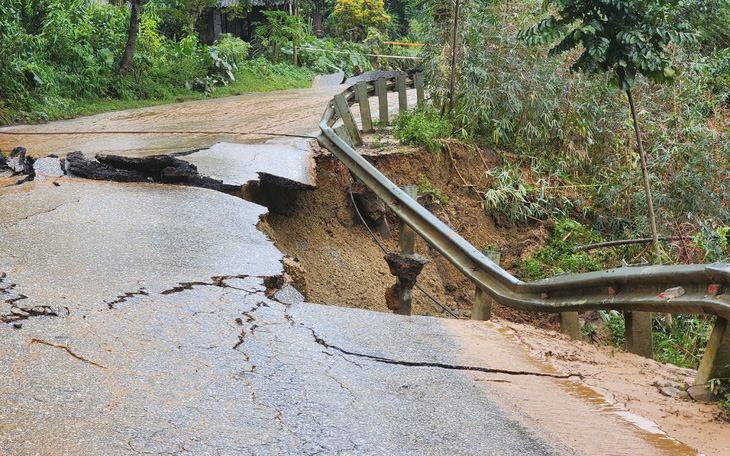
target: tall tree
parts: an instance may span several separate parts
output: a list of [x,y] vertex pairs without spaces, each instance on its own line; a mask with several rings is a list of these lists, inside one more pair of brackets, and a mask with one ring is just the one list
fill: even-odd
[[549,55],[558,55],[577,49],[581,51],[573,62],[572,70],[593,74],[610,73],[618,87],[626,92],[634,127],[647,204],[647,209],[656,260],[660,259],[660,252],[650,182],[632,90],[637,75],[643,75],[651,81],[657,83],[671,82],[676,72],[666,51],[671,43],[681,44],[693,39],[693,35],[685,32],[685,25],[674,22],[680,0],[544,0],[545,11],[553,11],[548,17],[529,29],[521,32],[521,36],[532,44],[552,44]]
[[132,68],[137,38],[139,33],[139,29],[143,0],[131,0],[131,4],[130,25],[128,31],[128,37],[123,56],[121,62],[120,71],[122,75],[126,75]]

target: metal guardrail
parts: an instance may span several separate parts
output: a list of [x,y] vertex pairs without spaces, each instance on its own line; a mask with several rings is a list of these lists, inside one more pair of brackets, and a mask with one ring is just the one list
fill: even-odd
[[[322,134],[318,139],[321,145],[330,151],[365,185],[387,204],[389,208],[428,243],[443,255],[478,288],[502,305],[522,310],[557,313],[562,312],[600,310],[635,311],[711,315],[720,317],[719,323],[730,318],[730,287],[730,265],[725,263],[675,266],[631,266],[589,273],[563,275],[532,282],[522,282],[490,260],[453,230],[420,205],[356,152],[355,146],[362,144],[357,126],[349,108],[360,100],[363,131],[372,131],[368,98],[371,93],[380,98],[380,113],[383,120],[383,99],[387,118],[387,91],[398,91],[400,110],[407,109],[406,86],[416,87],[419,103],[423,102],[423,80],[420,72],[410,76],[401,76],[387,80],[381,79],[372,83],[361,82],[336,96],[328,104],[320,123]],[[724,345],[726,336],[723,328],[723,334],[712,336]],[[344,127],[333,128],[340,118]],[[730,334],[726,340],[730,345]]]

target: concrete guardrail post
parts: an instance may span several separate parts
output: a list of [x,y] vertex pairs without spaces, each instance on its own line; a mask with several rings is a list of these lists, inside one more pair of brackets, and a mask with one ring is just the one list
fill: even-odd
[[[479,287],[475,287],[475,294],[472,309],[471,320],[480,320],[482,321],[490,319],[494,302],[490,296]],[[485,250],[481,252],[483,254],[497,265],[499,265],[501,258],[501,252],[489,250]]]
[[[415,238],[416,234],[414,230],[400,219],[399,218],[398,225],[399,238],[398,240],[400,253],[405,254],[415,254]],[[418,186],[410,185],[408,186],[404,186],[402,189],[408,196],[417,201]]]
[[356,97],[358,102],[361,116],[362,131],[365,133],[373,133],[373,128],[370,107],[368,95],[367,86],[363,80],[356,83],[355,89]]
[[624,313],[625,320],[626,348],[627,351],[653,360],[652,322],[651,312],[628,311]]
[[423,73],[419,71],[413,75],[414,81],[414,85],[416,90],[417,96],[417,103],[419,108],[422,108],[425,102],[424,84]]
[[338,116],[342,119],[345,127],[352,141],[354,146],[359,146],[363,144],[361,136],[348,105],[346,98],[343,94],[334,95],[335,112],[336,111]]
[[571,339],[576,340],[581,340],[582,336],[581,331],[578,312],[561,312],[559,315],[560,325],[560,329],[561,333],[568,335]]
[[399,105],[399,112],[402,113],[406,112],[408,109],[408,104],[406,88],[406,75],[397,75],[396,78],[396,88],[398,93]]
[[[399,220],[399,252],[387,254],[385,258],[389,266],[390,272],[397,278],[396,283],[386,291],[386,302],[389,308],[402,315],[411,315],[412,309],[412,290],[415,285],[417,277],[428,262],[425,257],[415,254],[415,231],[401,220]],[[415,200],[417,199],[417,186],[406,186],[402,188],[406,194]]]
[[389,120],[388,115],[388,107],[387,78],[377,78],[375,85],[376,89],[376,93],[378,97],[379,103],[379,120],[381,123],[388,124]]
[[710,380],[717,378],[730,378],[730,326],[727,319],[718,317],[708,342],[695,379],[695,385],[707,384]]

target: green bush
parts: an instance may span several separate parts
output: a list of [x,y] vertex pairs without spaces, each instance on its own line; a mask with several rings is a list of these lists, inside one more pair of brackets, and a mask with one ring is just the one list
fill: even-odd
[[438,140],[444,138],[451,136],[452,128],[448,120],[440,117],[435,111],[428,109],[424,109],[413,112],[409,111],[402,113],[396,117],[393,127],[393,135],[402,142],[400,143],[426,147],[427,151],[438,152],[441,148],[441,142]]
[[615,257],[612,252],[604,250],[584,251],[574,252],[573,247],[596,243],[602,240],[598,234],[590,228],[570,218],[560,218],[553,223],[553,231],[546,246],[541,249],[530,258],[520,262],[519,268],[524,280],[535,280],[560,274],[569,273],[577,273],[595,271],[609,267],[611,261],[615,261]]
[[221,58],[228,60],[231,64],[240,65],[248,56],[251,47],[250,43],[246,42],[241,39],[230,34],[222,34],[213,47],[217,51]]

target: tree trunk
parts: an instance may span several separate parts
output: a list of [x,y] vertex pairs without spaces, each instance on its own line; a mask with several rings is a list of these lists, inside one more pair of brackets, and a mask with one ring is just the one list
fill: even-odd
[[274,62],[276,62],[278,55],[278,51],[277,42],[274,40],[272,40],[272,58]]
[[454,8],[454,13],[452,49],[452,56],[450,80],[449,97],[448,112],[451,119],[453,116],[453,112],[455,92],[456,72],[457,43],[458,29],[458,21],[460,0],[456,0]]
[[[654,250],[654,262],[661,262],[661,251],[656,226],[655,216],[649,178],[638,121],[631,91],[629,88],[627,92],[636,135],[637,143],[643,178],[644,188],[647,200],[649,218]],[[672,331],[673,316],[667,312],[664,316],[665,323],[669,332]]]
[[143,0],[131,0],[131,10],[130,23],[127,42],[121,63],[120,71],[122,75],[126,75],[132,68],[137,38],[139,31],[139,26]]
[[297,44],[293,44],[293,64],[294,66],[298,66],[298,46]]
[[634,125],[643,178],[644,189],[646,196],[648,208],[648,214],[653,242],[655,261],[660,261],[661,254],[656,225],[655,216],[649,178],[639,125],[631,90],[628,88],[627,93]]

